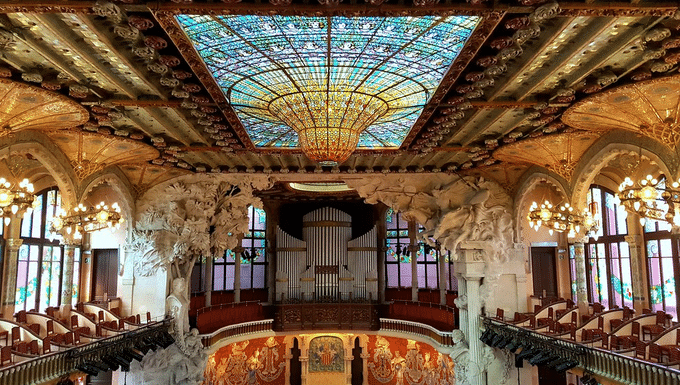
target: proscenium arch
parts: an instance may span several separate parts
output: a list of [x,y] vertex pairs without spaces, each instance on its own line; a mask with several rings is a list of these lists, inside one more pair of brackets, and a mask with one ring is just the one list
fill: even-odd
[[587,199],[587,191],[595,178],[603,168],[607,167],[610,161],[618,156],[625,154],[639,154],[643,157],[648,159],[659,168],[662,173],[668,176],[674,176],[677,166],[672,168],[668,165],[674,165],[674,154],[665,146],[651,139],[621,132],[607,134],[602,138],[585,153],[575,170],[576,177],[572,179],[572,203],[577,207],[585,207]]
[[0,158],[6,158],[10,156],[10,153],[27,153],[32,155],[49,173],[56,183],[61,195],[63,204],[73,207],[77,201],[77,186],[76,177],[72,167],[68,159],[58,146],[57,146],[41,132],[27,130],[11,134],[0,139]]

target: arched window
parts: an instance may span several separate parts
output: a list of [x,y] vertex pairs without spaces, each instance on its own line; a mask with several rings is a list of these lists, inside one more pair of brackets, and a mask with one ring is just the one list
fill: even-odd
[[[62,280],[64,257],[64,248],[57,239],[59,235],[50,233],[49,226],[51,220],[61,207],[61,197],[58,189],[52,188],[36,194],[36,204],[33,211],[24,215],[21,225],[21,237],[23,241],[18,254],[15,306],[16,310],[26,310],[37,309],[42,312],[48,307],[61,305]],[[75,248],[72,296],[72,304],[78,301],[80,262],[80,248]]]
[[624,238],[628,231],[625,217],[618,209],[614,193],[601,186],[592,185],[589,191],[587,201],[588,205],[595,214],[595,218],[600,224],[597,241],[593,237],[585,246],[586,268],[589,298],[590,302],[598,302],[607,307],[611,308],[615,306],[633,306],[633,299],[629,247]]
[[[658,221],[646,220],[644,227],[644,237],[649,277],[649,292],[650,306],[653,311],[661,310],[673,315],[674,320],[678,321],[678,300],[677,291],[680,287],[676,278],[677,274],[675,269],[680,265],[679,246],[680,236],[670,233],[671,225],[664,221]],[[664,179],[658,187],[665,187]]]
[[[265,288],[266,280],[267,259],[266,252],[266,215],[264,210],[250,206],[248,210],[249,220],[249,231],[244,236],[241,245],[244,250],[239,256],[241,265],[240,274],[240,289]],[[231,250],[227,250],[224,257],[215,260],[213,270],[213,290],[234,290],[235,268],[237,254]]]
[[394,212],[390,207],[386,213],[385,219],[386,229],[386,246],[387,248],[385,261],[386,267],[386,283],[387,287],[411,287],[412,281],[412,275],[410,245],[409,223],[401,218],[401,214]]

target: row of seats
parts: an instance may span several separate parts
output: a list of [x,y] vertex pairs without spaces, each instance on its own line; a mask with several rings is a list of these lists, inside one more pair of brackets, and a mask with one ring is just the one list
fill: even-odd
[[247,302],[249,303],[238,303],[226,305],[221,305],[202,309],[201,313],[196,316],[196,326],[201,334],[211,333],[225,326],[246,322],[260,320],[264,318],[263,308],[260,303]]
[[427,324],[439,330],[448,331],[455,329],[455,309],[446,306],[431,304],[422,304],[417,302],[401,301],[394,301],[389,306],[387,318],[399,319]]

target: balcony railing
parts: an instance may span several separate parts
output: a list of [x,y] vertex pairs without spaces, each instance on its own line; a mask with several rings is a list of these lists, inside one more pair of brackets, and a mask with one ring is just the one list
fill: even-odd
[[427,338],[443,346],[453,346],[452,336],[452,332],[446,332],[438,330],[431,326],[416,322],[384,318],[380,318],[380,331],[390,331],[409,334],[422,337]]
[[136,342],[148,337],[154,338],[160,333],[167,331],[170,320],[165,320],[141,327],[131,331],[66,350],[48,354],[0,369],[0,385],[34,384],[41,383],[56,379],[76,371],[78,366],[87,361],[98,361],[106,354],[133,346]]
[[555,347],[550,351],[561,355],[575,357],[579,363],[578,367],[588,372],[623,383],[640,384],[669,385],[680,384],[680,371],[669,367],[585,345],[539,333],[497,320],[489,318],[483,318],[486,328],[504,336],[508,336],[525,341],[529,339],[545,346]]
[[265,319],[267,320],[254,321],[230,325],[221,328],[213,333],[201,335],[202,342],[205,348],[209,348],[223,339],[259,333],[273,332],[272,325],[273,327],[273,319]]

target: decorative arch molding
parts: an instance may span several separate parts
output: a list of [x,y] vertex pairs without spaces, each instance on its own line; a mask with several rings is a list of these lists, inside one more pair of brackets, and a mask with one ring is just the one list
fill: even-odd
[[584,207],[586,203],[586,194],[595,177],[608,165],[610,161],[618,156],[626,154],[639,154],[643,157],[649,159],[651,163],[659,167],[662,173],[669,176],[675,176],[678,168],[678,159],[669,149],[656,141],[627,132],[617,131],[606,135],[586,152],[581,162],[577,165],[575,173],[578,177],[573,178],[571,203],[577,207]]
[[135,202],[132,192],[132,187],[124,173],[116,166],[110,166],[88,177],[82,181],[81,187],[78,196],[78,203],[82,202],[95,188],[107,182],[120,198],[120,205],[124,218],[133,218],[135,214]]
[[[516,222],[516,229],[519,241],[521,241],[521,237],[525,230],[526,222],[525,217],[527,210],[525,203],[528,195],[539,183],[546,182],[552,186],[567,199],[571,196],[567,181],[546,169],[536,166],[531,168],[523,175],[518,184],[518,188],[513,200],[515,203],[513,216]],[[560,202],[552,202],[556,204]]]
[[77,201],[77,190],[78,183],[69,161],[65,154],[44,134],[36,131],[27,130],[11,134],[0,139],[0,158],[5,158],[9,156],[10,152],[15,152],[28,153],[35,157],[48,171],[55,180],[61,194],[62,200],[66,205],[73,206]]

